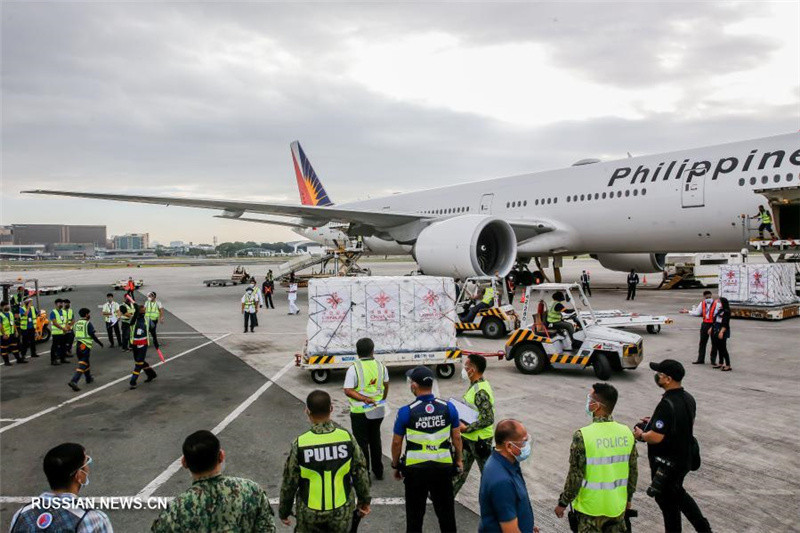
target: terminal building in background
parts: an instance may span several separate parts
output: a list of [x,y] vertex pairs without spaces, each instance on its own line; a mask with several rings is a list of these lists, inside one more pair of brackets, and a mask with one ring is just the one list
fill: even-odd
[[116,250],[144,250],[150,248],[149,237],[148,233],[139,234],[137,233],[132,233],[113,237],[113,248]]
[[47,224],[12,224],[11,229],[13,240],[13,244],[18,245],[43,244],[47,246],[58,244],[90,244],[94,247],[105,247],[107,236],[106,225],[69,225]]

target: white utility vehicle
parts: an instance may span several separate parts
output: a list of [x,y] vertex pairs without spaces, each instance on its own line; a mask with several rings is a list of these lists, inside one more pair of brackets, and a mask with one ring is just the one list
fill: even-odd
[[[507,288],[502,278],[491,276],[467,278],[460,292],[455,306],[459,319],[455,324],[456,332],[461,333],[467,331],[481,331],[484,337],[494,339],[502,337],[520,326],[520,320],[509,300]],[[483,291],[490,288],[493,290],[494,296],[492,303],[487,307],[471,312],[471,307],[480,303]]]

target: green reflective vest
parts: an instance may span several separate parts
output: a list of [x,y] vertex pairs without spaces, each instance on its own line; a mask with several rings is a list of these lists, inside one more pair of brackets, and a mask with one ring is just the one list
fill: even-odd
[[485,290],[483,297],[481,301],[486,304],[492,306],[494,305],[494,296],[495,290],[491,287],[487,287]]
[[29,327],[29,322],[31,323],[30,327],[33,328],[35,327],[36,318],[37,314],[35,307],[31,305],[30,309],[26,309],[25,307],[20,308],[20,328],[23,330],[27,330]]
[[[477,411],[475,400],[475,395],[481,390],[486,392],[489,396],[492,405],[492,409],[496,417],[495,405],[495,401],[492,388],[488,381],[483,380],[470,385],[463,397],[465,403],[473,409]],[[462,438],[473,441],[482,440],[491,440],[493,436],[493,429],[491,425],[484,428],[479,429],[469,433],[461,433]]]
[[594,423],[581,429],[586,452],[586,469],[583,482],[573,505],[574,509],[589,516],[597,516],[616,517],[624,513],[627,502],[627,487],[629,472],[629,460],[635,442],[632,432],[628,427],[615,421]]
[[66,309],[66,307],[63,311],[65,315],[65,320],[66,320],[65,324],[70,323],[72,323],[74,319],[74,311],[72,308]]
[[353,447],[351,435],[347,431],[338,428],[331,432],[320,434],[308,431],[298,437],[298,462],[300,469],[300,482],[298,490],[298,497],[310,510],[325,511],[340,508],[346,504],[352,487],[350,474],[353,456]]
[[556,306],[563,303],[557,301],[553,301],[550,305],[548,309],[547,316],[547,323],[554,323],[558,322],[562,320],[562,312],[556,310]]
[[[355,390],[361,394],[377,401],[383,399],[384,389],[384,375],[385,373],[383,364],[374,359],[369,359],[365,360],[357,359],[354,364],[356,376],[356,385]],[[366,409],[363,402],[349,397],[350,413],[364,413]]]
[[55,316],[55,318],[52,322],[51,326],[51,335],[56,336],[65,334],[66,318],[66,314],[63,309],[59,309],[55,308],[52,312]]
[[149,321],[155,321],[159,319],[160,315],[159,308],[157,300],[151,301],[149,300],[145,302],[145,316]]
[[0,330],[2,333],[2,335],[16,335],[16,326],[13,313],[11,311],[7,312],[0,312]]
[[765,210],[766,211],[760,212],[759,213],[759,217],[762,224],[771,224],[772,220],[771,216],[769,212]]
[[93,340],[89,333],[89,321],[84,319],[79,319],[75,324],[73,330],[75,334],[75,340],[79,343],[81,343],[85,345],[87,349],[91,349],[93,345]]

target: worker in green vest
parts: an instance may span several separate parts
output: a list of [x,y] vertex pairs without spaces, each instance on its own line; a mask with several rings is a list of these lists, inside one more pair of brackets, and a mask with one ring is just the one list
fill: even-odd
[[29,350],[31,357],[38,358],[39,356],[36,351],[36,329],[37,311],[32,302],[32,298],[29,297],[24,300],[19,312],[19,323],[20,355],[24,358]]
[[751,217],[751,218],[760,220],[760,224],[758,230],[759,236],[759,240],[763,240],[764,236],[764,230],[769,231],[772,240],[777,240],[778,238],[773,231],[772,226],[773,221],[770,213],[763,205],[759,205],[759,213]]
[[487,364],[486,358],[478,354],[469,354],[463,362],[462,379],[469,380],[469,387],[463,397],[464,403],[474,410],[477,414],[477,419],[469,424],[461,421],[460,428],[462,440],[462,452],[463,468],[453,480],[454,490],[454,495],[458,493],[466,480],[473,463],[477,461],[481,474],[492,450],[493,426],[495,418],[495,401],[492,388],[488,381],[483,377]]
[[66,362],[65,344],[66,324],[66,315],[63,309],[63,299],[57,298],[54,303],[56,307],[49,313],[49,319],[51,330],[51,347],[50,351],[51,359],[51,365],[56,366]]
[[152,340],[152,345],[161,356],[163,359],[163,356],[160,352],[160,345],[157,336],[157,327],[159,323],[163,323],[163,304],[158,300],[155,292],[150,292],[144,305],[145,309],[145,317],[147,321],[149,329],[149,333]]
[[630,428],[613,420],[612,413],[618,397],[617,389],[606,383],[595,383],[587,397],[585,411],[593,422],[574,433],[570,453],[570,468],[555,513],[561,519],[570,503],[576,513],[579,533],[626,533],[625,514],[630,505],[638,480],[637,455],[633,434]]
[[574,331],[574,325],[564,319],[564,313],[574,313],[574,309],[567,308],[565,303],[566,299],[564,293],[560,291],[556,291],[553,295],[553,299],[548,308],[546,319],[548,329],[559,331],[565,334],[565,338],[566,342],[564,348],[566,350],[571,350],[572,346]]
[[0,351],[5,366],[12,366],[9,356],[13,354],[18,363],[27,363],[28,361],[20,355],[18,345],[17,325],[16,326],[14,313],[11,312],[10,303],[7,301],[1,301],[0,306]]
[[295,531],[307,533],[349,533],[354,517],[359,520],[370,513],[370,483],[365,458],[353,436],[330,420],[333,408],[330,396],[326,391],[314,390],[308,396],[306,402],[306,413],[313,426],[293,442],[285,465],[280,495],[278,516],[285,525],[291,525],[290,517],[293,513],[298,521]]
[[491,284],[483,289],[475,299],[478,300],[461,319],[462,322],[468,323],[473,321],[477,315],[479,311],[493,307],[494,303],[495,291]]
[[63,312],[65,317],[65,321],[64,323],[66,327],[64,337],[64,346],[65,358],[70,359],[73,355],[73,346],[75,337],[73,327],[75,322],[74,317],[74,311],[71,307],[71,301],[68,299],[63,299]]
[[72,378],[68,385],[73,391],[80,391],[78,384],[81,376],[84,376],[87,385],[93,381],[90,371],[90,360],[91,350],[95,341],[102,348],[102,342],[97,338],[94,326],[90,323],[90,310],[87,308],[83,308],[79,310],[79,319],[74,325],[73,330],[75,335],[76,347],[76,353],[78,360],[78,365]]
[[10,308],[11,312],[15,315],[16,323],[19,327],[19,312],[22,306],[25,299],[25,288],[21,285],[17,287],[16,294],[10,296]]

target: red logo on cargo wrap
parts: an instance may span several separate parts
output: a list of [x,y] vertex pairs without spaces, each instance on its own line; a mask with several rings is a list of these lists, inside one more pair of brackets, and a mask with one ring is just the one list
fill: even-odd
[[338,305],[343,301],[338,295],[335,291],[328,296],[328,297],[326,301],[330,305],[332,309],[337,309]]
[[753,274],[753,283],[755,287],[763,287],[764,285],[763,281],[762,280],[762,275],[760,272],[756,271]]
[[378,304],[380,308],[385,308],[387,304],[391,299],[392,298],[388,295],[384,293],[386,292],[381,291],[373,300]]
[[732,271],[728,271],[726,275],[729,280],[733,280],[736,276],[736,274],[735,272],[731,270]]
[[439,299],[439,296],[435,294],[432,290],[429,290],[425,296],[424,295],[423,299],[429,306],[433,307]]

